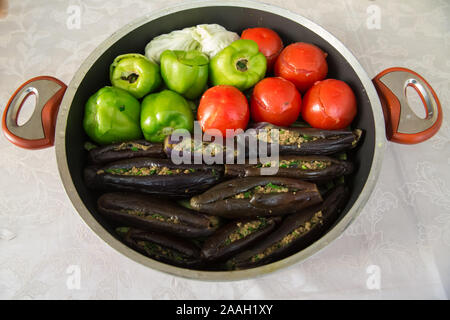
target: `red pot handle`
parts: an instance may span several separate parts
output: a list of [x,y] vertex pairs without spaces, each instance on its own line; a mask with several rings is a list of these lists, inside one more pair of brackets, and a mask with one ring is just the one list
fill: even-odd
[[[18,146],[27,149],[39,149],[53,146],[54,144],[56,122],[58,110],[67,86],[62,82],[54,77],[46,76],[40,76],[31,79],[20,86],[11,97],[3,113],[2,122],[2,129],[4,134],[9,141]],[[24,124],[19,126],[17,122],[18,116],[25,100],[32,95],[36,95],[36,104],[35,109],[30,119]]]
[[[442,109],[438,98],[434,90],[424,78],[415,72],[406,68],[394,67],[385,70],[378,74],[373,80],[382,104],[386,127],[386,133],[388,140],[405,144],[415,144],[427,140],[437,133],[442,123]],[[412,87],[419,95],[426,111],[426,116],[424,119],[420,118],[413,112],[408,103],[406,93],[407,87]]]

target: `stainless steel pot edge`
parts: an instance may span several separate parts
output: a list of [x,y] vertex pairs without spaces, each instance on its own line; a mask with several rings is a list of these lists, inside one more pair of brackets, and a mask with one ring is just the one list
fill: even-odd
[[[182,277],[201,280],[222,281],[240,280],[264,275],[302,261],[316,253],[342,234],[347,227],[355,220],[368,200],[376,184],[380,171],[386,143],[384,121],[380,102],[374,86],[365,71],[354,56],[340,41],[327,31],[318,25],[307,19],[282,8],[271,5],[249,1],[194,1],[189,3],[163,9],[153,13],[146,15],[123,27],[109,37],[92,52],[79,68],[69,85],[61,105],[57,121],[55,143],[57,162],[60,175],[67,193],[74,207],[91,230],[104,241],[113,248],[129,258],[143,265],[163,272]],[[69,108],[78,87],[87,72],[104,51],[119,39],[136,28],[148,22],[163,16],[176,12],[206,6],[226,6],[250,8],[274,13],[294,21],[305,26],[330,43],[340,52],[353,68],[363,84],[372,106],[375,124],[375,144],[374,156],[368,179],[363,190],[350,210],[327,234],[310,246],[300,252],[282,260],[260,267],[246,270],[217,272],[211,271],[199,271],[180,268],[161,263],[144,256],[132,250],[115,238],[99,224],[85,206],[79,196],[71,178],[67,162],[65,143],[65,133]]]

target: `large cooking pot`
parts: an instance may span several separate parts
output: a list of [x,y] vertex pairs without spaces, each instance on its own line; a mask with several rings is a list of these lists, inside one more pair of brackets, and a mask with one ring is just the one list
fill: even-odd
[[[151,13],[124,27],[105,40],[86,60],[78,70],[67,88],[61,81],[51,77],[37,77],[26,82],[13,94],[4,112],[2,121],[3,131],[9,140],[20,147],[32,149],[55,146],[59,172],[67,193],[77,211],[90,228],[109,245],[131,259],[148,267],[183,277],[212,280],[232,280],[252,277],[268,273],[304,260],[324,247],[343,233],[362,210],[374,188],[381,166],[386,141],[385,134],[389,140],[404,143],[416,143],[427,139],[437,132],[442,122],[442,113],[438,98],[429,84],[415,72],[401,68],[393,68],[383,71],[372,81],[350,51],[335,37],[319,26],[305,18],[283,9],[266,4],[241,1],[209,1],[182,5]],[[358,169],[348,180],[351,190],[351,196],[339,219],[329,231],[317,241],[305,249],[280,261],[248,270],[223,272],[189,270],[165,264],[146,257],[124,245],[114,234],[111,226],[96,212],[96,195],[87,189],[82,177],[82,172],[86,159],[86,152],[82,146],[88,139],[82,128],[84,106],[89,97],[101,87],[109,84],[108,72],[110,64],[117,55],[132,52],[142,52],[146,44],[157,35],[203,23],[216,23],[238,33],[249,27],[262,26],[274,29],[280,34],[285,44],[298,41],[313,43],[328,53],[329,77],[343,80],[351,86],[356,95],[359,113],[352,125],[365,131],[364,141],[352,156]],[[414,87],[421,98],[426,110],[426,119],[421,119],[409,108],[406,97],[407,86]],[[18,114],[26,98],[32,94],[36,95],[36,108],[30,120],[22,126],[17,125]]]

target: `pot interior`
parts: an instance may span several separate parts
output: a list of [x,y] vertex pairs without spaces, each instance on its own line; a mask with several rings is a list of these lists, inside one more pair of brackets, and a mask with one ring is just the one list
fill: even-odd
[[357,171],[350,177],[346,178],[346,182],[351,190],[351,196],[340,218],[344,216],[352,206],[363,189],[368,178],[374,155],[375,137],[375,127],[374,118],[370,102],[363,85],[356,72],[341,54],[327,41],[309,29],[289,19],[276,14],[251,8],[223,6],[213,6],[185,10],[170,14],[144,24],[128,33],[112,45],[98,58],[82,80],[75,94],[68,114],[65,137],[67,161],[72,180],[79,195],[84,204],[98,222],[114,236],[113,225],[103,219],[96,211],[96,201],[98,194],[87,188],[83,181],[83,169],[86,164],[87,154],[83,147],[84,143],[89,140],[83,130],[82,123],[84,112],[84,106],[89,97],[102,87],[110,84],[109,79],[109,67],[115,57],[121,54],[130,53],[144,53],[145,46],[153,37],[179,29],[200,24],[219,24],[230,30],[240,34],[246,28],[261,26],[273,29],[281,36],[285,45],[295,42],[304,42],[313,43],[329,54],[327,60],[329,68],[328,78],[341,79],[351,86],[356,96],[358,109],[358,114],[352,127],[364,129],[363,141],[357,149],[348,153],[356,165]]

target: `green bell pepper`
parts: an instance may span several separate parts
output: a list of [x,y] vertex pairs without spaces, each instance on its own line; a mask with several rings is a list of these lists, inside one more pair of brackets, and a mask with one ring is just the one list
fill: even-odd
[[208,78],[208,70],[209,58],[204,54],[199,51],[166,50],[160,55],[161,69],[161,74],[164,81],[168,88],[182,95],[188,99],[194,99],[200,96],[205,90]]
[[267,61],[264,55],[260,52],[257,44],[255,41],[246,39],[241,39],[233,42],[211,59],[210,66],[210,78],[211,82],[214,86],[219,85],[231,85],[243,91],[253,86],[265,76],[267,65]]
[[116,57],[110,67],[110,80],[113,86],[126,90],[135,97],[139,99],[147,94],[156,90],[160,86],[162,81],[158,64],[154,63],[144,56],[140,54],[125,54]]
[[126,91],[119,88],[107,86],[99,90],[89,98],[85,106],[85,111],[83,123],[84,129],[88,136],[95,142],[102,145],[130,140],[138,139],[142,137],[142,132],[139,124],[140,108],[141,110],[139,101]]
[[140,123],[145,139],[151,142],[163,142],[165,137],[170,134],[176,129],[185,129],[189,131],[193,131],[194,121],[193,114],[190,105],[182,96],[175,92],[168,90],[161,91],[163,92],[151,94],[145,97],[142,102],[142,107]]

